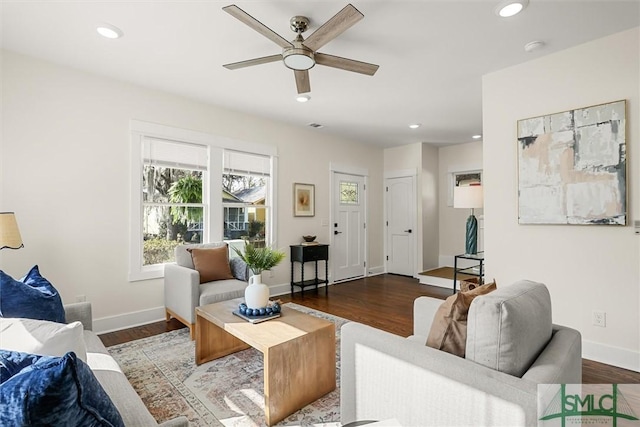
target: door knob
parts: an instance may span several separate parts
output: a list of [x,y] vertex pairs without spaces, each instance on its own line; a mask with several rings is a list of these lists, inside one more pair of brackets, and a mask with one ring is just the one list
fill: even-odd
[[404,232],[411,233],[412,233],[412,229],[407,229],[409,230],[404,230]]
[[341,234],[342,234],[342,232],[335,230],[334,233],[334,235]]

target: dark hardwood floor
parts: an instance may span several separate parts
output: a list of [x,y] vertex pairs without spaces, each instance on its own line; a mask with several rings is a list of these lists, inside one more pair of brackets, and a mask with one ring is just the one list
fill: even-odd
[[[413,301],[420,296],[429,296],[443,299],[450,295],[451,291],[444,288],[419,284],[418,280],[408,277],[386,274],[352,281],[330,286],[328,296],[322,287],[316,295],[315,290],[308,290],[303,293],[297,292],[292,295],[276,296],[284,302],[292,302],[381,329],[402,336],[412,335],[413,309]],[[615,383],[619,384],[640,383],[640,373],[615,367],[589,360],[583,359],[583,383]],[[185,327],[173,318],[169,323],[163,321],[120,331],[100,335],[105,347]]]

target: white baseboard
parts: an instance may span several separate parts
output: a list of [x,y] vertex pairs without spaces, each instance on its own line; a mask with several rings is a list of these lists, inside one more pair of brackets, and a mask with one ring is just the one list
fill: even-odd
[[586,359],[592,360],[622,368],[632,370],[636,372],[640,372],[640,353],[635,351],[603,344],[586,340],[582,340],[582,357]]
[[372,267],[368,269],[368,276],[373,276],[383,274],[385,273],[385,267],[383,266],[378,266],[376,267]]
[[430,276],[418,275],[419,282],[420,284],[431,285],[445,288],[452,289],[453,284],[451,279],[442,278]]
[[93,322],[93,331],[100,334],[116,331],[124,329],[143,325],[163,320],[165,319],[165,308],[165,306],[112,316],[94,319]]

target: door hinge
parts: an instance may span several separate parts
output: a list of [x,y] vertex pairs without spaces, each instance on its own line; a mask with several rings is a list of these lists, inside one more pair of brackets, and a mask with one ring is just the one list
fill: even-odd
[[386,221],[386,225],[388,228],[388,221]]
[[388,192],[389,188],[387,186],[386,188],[386,192]]
[[366,184],[363,184],[363,190],[366,190]]
[[363,264],[366,269],[366,260]]
[[363,223],[363,228],[366,229],[366,223]]
[[386,256],[386,260],[388,261],[389,260],[389,256]]

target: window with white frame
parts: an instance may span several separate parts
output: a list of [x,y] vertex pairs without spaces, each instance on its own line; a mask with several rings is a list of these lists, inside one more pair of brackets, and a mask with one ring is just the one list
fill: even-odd
[[224,221],[223,227],[225,240],[237,247],[238,241],[247,241],[257,247],[263,247],[271,241],[270,231],[271,227],[271,157],[230,150],[224,150],[224,171],[222,176]]
[[142,198],[142,265],[146,266],[174,262],[174,250],[177,245],[187,243],[202,243],[205,231],[204,218],[205,212],[208,208],[204,198],[207,182],[208,146],[145,137],[143,141]]
[[272,203],[275,199],[276,149],[272,147],[227,139],[204,133],[131,120],[131,220],[129,281],[163,277],[165,263],[174,262],[174,249],[179,244],[202,243],[225,240],[233,247],[243,247],[246,240],[257,246],[272,245],[275,234],[275,208]]

